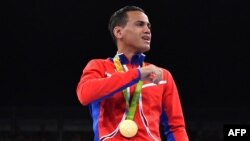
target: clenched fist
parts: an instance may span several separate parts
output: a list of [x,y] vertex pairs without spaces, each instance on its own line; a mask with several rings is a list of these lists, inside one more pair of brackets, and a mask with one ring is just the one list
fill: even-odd
[[150,65],[143,67],[139,69],[141,73],[141,80],[144,81],[148,81],[152,83],[158,84],[162,79],[163,76],[162,69],[157,67],[154,65]]

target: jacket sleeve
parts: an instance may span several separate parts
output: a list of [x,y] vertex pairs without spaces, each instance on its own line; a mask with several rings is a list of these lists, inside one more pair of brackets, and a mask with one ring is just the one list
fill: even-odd
[[164,133],[168,141],[189,141],[185,126],[184,118],[178,92],[176,85],[172,76],[169,71],[165,70],[164,69],[165,73],[164,76],[167,82],[164,94],[163,95],[163,108],[161,118],[161,123],[163,126]]
[[[138,82],[140,78],[140,71],[137,69],[132,69],[126,72],[122,73],[115,72],[109,77],[107,77],[105,73],[106,69],[105,64],[105,60],[98,59],[94,59],[94,60],[89,61],[85,68],[84,69],[76,90],[79,101],[84,105],[87,105],[93,102],[100,100],[102,100],[134,84]],[[111,69],[115,69],[115,67]]]

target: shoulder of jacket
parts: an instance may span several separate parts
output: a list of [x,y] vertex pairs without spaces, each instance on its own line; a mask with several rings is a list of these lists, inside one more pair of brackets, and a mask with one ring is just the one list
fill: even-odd
[[88,64],[90,64],[95,65],[93,64],[98,65],[102,65],[113,64],[111,60],[109,58],[107,59],[93,59],[89,60]]
[[92,59],[88,62],[97,63],[110,63],[111,61],[109,58],[107,59]]

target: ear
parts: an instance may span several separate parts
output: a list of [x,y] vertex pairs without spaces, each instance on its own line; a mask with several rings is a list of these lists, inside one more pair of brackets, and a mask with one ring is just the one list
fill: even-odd
[[113,30],[113,32],[116,38],[118,39],[122,37],[122,28],[118,26],[116,26]]

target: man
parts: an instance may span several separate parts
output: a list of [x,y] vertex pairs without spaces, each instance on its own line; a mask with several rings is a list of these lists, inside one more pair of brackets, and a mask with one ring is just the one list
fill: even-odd
[[117,46],[117,53],[114,57],[106,59],[93,59],[87,63],[77,87],[77,95],[80,102],[84,105],[88,105],[90,110],[93,121],[94,141],[102,141],[106,140],[113,141],[124,141],[128,140],[137,141],[160,141],[161,139],[159,128],[161,123],[164,128],[164,133],[168,141],[188,141],[181,105],[175,83],[169,71],[144,61],[145,56],[143,53],[150,50],[151,34],[149,18],[141,8],[134,6],[126,6],[115,12],[110,18],[109,27],[110,32]]

